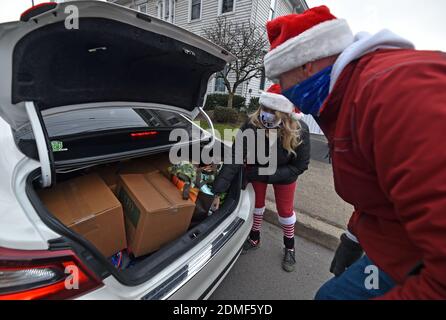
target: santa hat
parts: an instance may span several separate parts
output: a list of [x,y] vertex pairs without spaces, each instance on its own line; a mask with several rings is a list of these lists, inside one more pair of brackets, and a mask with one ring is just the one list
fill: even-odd
[[287,114],[289,114],[293,119],[298,120],[302,119],[302,115],[297,109],[292,102],[282,95],[282,91],[280,85],[274,83],[267,91],[262,93],[259,101],[260,105],[269,109]]
[[348,24],[345,20],[336,18],[326,6],[320,6],[306,11],[301,14],[291,14],[277,18],[267,23],[267,30],[271,48],[270,52],[265,57],[265,67],[266,75],[269,79],[276,80],[282,74],[304,65],[304,64],[341,53],[354,42],[354,36]]

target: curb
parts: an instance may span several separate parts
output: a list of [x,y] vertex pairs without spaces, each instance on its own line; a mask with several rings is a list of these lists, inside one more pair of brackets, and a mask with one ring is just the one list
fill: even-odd
[[[340,237],[345,231],[338,227],[327,223],[305,214],[297,212],[297,219],[295,231],[296,235],[318,244],[330,250],[336,250],[340,242]],[[266,208],[264,216],[264,220],[281,228],[281,226],[277,218],[275,203],[267,199],[266,204]]]

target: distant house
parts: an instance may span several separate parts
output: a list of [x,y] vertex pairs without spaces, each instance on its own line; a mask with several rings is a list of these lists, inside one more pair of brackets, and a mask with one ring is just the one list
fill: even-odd
[[[266,22],[276,17],[292,13],[298,13],[302,12],[308,8],[305,0],[106,0],[110,2],[128,7],[133,9],[159,18],[174,24],[202,36],[203,30],[212,25],[220,15],[238,22],[250,22],[254,24],[264,26]],[[261,93],[271,84],[264,76],[246,82],[238,88],[236,93],[245,97],[248,104],[252,97],[259,97]],[[208,93],[225,93],[226,91],[223,80],[215,74],[210,80],[208,86]],[[313,133],[320,133],[320,130],[312,118],[305,119],[310,126]]]

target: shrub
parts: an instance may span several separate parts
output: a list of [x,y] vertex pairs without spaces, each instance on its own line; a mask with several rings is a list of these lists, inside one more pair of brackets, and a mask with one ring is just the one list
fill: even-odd
[[[216,106],[226,107],[228,102],[228,94],[209,94],[207,97],[205,107],[206,110],[213,110]],[[246,99],[244,97],[237,95],[235,95],[233,101],[233,108],[238,109],[244,108],[246,103]]]
[[234,108],[239,110],[243,108],[246,108],[246,98],[243,97],[238,95],[235,95],[233,101],[233,106]]
[[218,123],[230,123],[234,124],[238,123],[239,118],[239,114],[238,111],[232,108],[222,107],[216,107],[214,113],[214,121]]
[[251,98],[247,111],[250,113],[254,112],[259,109],[260,105],[259,100],[261,99],[258,97],[255,97]]

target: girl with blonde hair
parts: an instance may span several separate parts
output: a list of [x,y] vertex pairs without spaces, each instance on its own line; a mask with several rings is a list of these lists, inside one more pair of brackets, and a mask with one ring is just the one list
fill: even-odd
[[[256,156],[256,164],[247,166],[233,163],[224,165],[214,184],[213,190],[216,195],[215,206],[219,207],[219,195],[227,191],[236,175],[243,166],[246,170],[245,175],[252,184],[255,192],[255,205],[253,226],[250,234],[243,248],[244,254],[260,247],[260,234],[265,208],[266,193],[268,185],[272,185],[274,189],[277,210],[284,235],[284,254],[282,264],[283,269],[288,272],[294,271],[296,262],[295,252],[294,228],[296,221],[296,215],[294,211],[294,201],[298,177],[304,173],[308,168],[310,160],[310,139],[308,126],[301,119],[301,115],[290,101],[281,94],[281,89],[279,85],[273,85],[269,90],[261,95],[260,102],[260,107],[240,129],[241,134],[247,130],[253,130],[257,139],[259,138],[259,130],[266,130],[266,150],[269,150],[269,137],[272,129],[277,131],[277,169],[273,175],[261,175],[259,169],[268,165],[259,165]],[[246,160],[249,146],[244,145],[243,152],[244,161]],[[237,137],[243,137],[240,133]],[[233,159],[237,156],[233,153]]]

